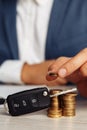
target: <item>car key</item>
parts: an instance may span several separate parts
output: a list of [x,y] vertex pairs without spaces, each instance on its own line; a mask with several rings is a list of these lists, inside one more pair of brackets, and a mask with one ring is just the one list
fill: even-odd
[[8,96],[5,102],[5,106],[7,109],[7,105],[8,107],[9,114],[13,115],[11,116],[16,116],[25,114],[34,112],[45,108],[49,107],[50,103],[50,98],[48,89],[45,87],[41,87],[43,88],[37,88],[33,89],[20,92],[13,94]]
[[45,108],[48,108],[50,105],[50,99],[53,97],[68,93],[70,92],[77,91],[77,89],[75,88],[63,91],[57,94],[51,95],[49,94],[49,90],[45,87],[41,87],[43,88],[36,88],[29,90],[24,91],[13,94],[8,96],[7,99],[5,99],[1,97],[0,100],[0,104],[2,105],[3,103],[6,109],[6,113],[7,112],[13,116],[17,116],[25,114],[30,113],[41,110]]

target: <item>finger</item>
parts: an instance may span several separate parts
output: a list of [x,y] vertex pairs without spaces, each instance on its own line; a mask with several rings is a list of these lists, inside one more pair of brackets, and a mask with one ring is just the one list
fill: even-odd
[[79,82],[79,81],[83,79],[83,77],[79,69],[70,75],[65,78],[70,82],[74,83],[75,84]]
[[87,60],[87,49],[83,49],[82,51],[77,54],[77,55],[72,58],[67,62],[63,65],[62,65],[58,71],[58,75],[63,78],[71,74],[80,68]]
[[87,61],[85,64],[84,63],[80,69],[80,71],[83,77],[87,77]]
[[58,85],[59,82],[60,85],[64,85],[68,82],[67,79],[61,78],[59,77],[55,80]]
[[55,61],[55,62],[50,65],[48,69],[48,72],[55,72],[59,69],[58,68],[62,67],[60,66],[62,65],[67,62],[67,61],[71,59],[72,58],[66,57],[60,57],[56,60]]
[[87,98],[87,79],[86,79],[82,81],[77,84],[78,90],[79,92],[82,96]]
[[49,82],[47,81],[46,85],[48,86],[52,86],[65,85],[67,82],[67,80],[59,77],[57,79]]
[[61,57],[57,59],[53,64],[49,66],[48,71],[46,78],[49,82],[50,81],[55,80],[58,76],[58,68],[62,67],[60,66],[62,65],[70,59],[70,58],[65,57]]

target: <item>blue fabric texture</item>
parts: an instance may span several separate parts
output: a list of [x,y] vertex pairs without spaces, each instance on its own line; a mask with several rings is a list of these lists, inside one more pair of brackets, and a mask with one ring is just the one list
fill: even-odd
[[[57,58],[61,56],[66,56],[71,57],[78,53],[82,49],[87,47],[87,0],[54,0],[54,1],[51,13],[50,18],[47,36],[46,44],[46,48],[45,55],[46,59],[52,59]],[[17,36],[16,25],[16,8],[17,0],[0,0],[0,64],[4,63],[2,62],[8,59],[19,59],[18,50]]]

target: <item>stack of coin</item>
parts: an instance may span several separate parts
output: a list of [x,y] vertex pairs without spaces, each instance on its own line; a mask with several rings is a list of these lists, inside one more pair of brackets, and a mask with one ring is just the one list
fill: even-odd
[[[55,118],[63,116],[62,115],[62,111],[61,104],[62,106],[61,100],[61,96],[54,96],[56,97],[52,97],[51,100],[50,106],[48,110],[48,115],[47,113],[48,117]],[[54,90],[50,90],[50,95],[52,95],[60,93],[62,90],[56,89],[52,89]]]
[[75,116],[75,112],[76,100],[76,95],[78,94],[74,93],[69,93],[67,94],[66,94],[62,96],[63,104],[62,108],[63,112],[63,116]]

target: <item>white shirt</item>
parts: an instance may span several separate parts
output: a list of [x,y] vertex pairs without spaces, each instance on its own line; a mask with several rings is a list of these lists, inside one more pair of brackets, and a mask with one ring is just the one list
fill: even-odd
[[0,67],[0,81],[10,83],[22,83],[21,78],[21,71],[24,63],[26,62],[30,64],[38,63],[44,61],[45,55],[45,47],[46,39],[48,28],[49,20],[52,7],[53,3],[53,0],[18,0],[17,7],[16,25],[17,31],[18,46],[19,52],[19,60],[8,60],[4,62],[3,63]]

